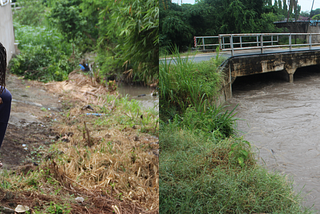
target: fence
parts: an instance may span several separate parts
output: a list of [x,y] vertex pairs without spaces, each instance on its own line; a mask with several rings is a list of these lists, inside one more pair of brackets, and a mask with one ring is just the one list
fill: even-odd
[[[234,56],[234,51],[239,50],[261,49],[261,53],[264,53],[264,50],[268,48],[274,48],[289,47],[290,52],[293,47],[309,46],[309,50],[313,46],[320,45],[320,33],[253,33],[251,34],[220,34],[217,36],[194,36],[194,43],[195,47],[202,47],[203,50],[206,50],[206,47],[210,47],[219,46],[219,49],[223,51],[231,51],[231,55]],[[298,42],[296,41],[298,36],[304,36],[306,40],[302,41],[298,38]]]
[[17,10],[21,9],[22,7],[16,5],[19,5],[15,2],[13,3],[11,3],[11,7],[14,11]]

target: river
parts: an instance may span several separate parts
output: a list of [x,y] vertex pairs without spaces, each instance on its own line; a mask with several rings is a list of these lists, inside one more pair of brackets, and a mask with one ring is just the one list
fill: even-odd
[[294,83],[289,83],[284,76],[284,71],[237,78],[233,85],[233,98],[228,101],[230,105],[227,109],[231,109],[238,104],[236,117],[243,119],[237,122],[237,127],[246,140],[251,142],[257,152],[260,163],[270,170],[277,171],[287,175],[289,179],[294,179],[294,188],[298,192],[302,189],[302,195],[305,199],[304,205],[311,207],[314,203],[314,208],[320,212],[320,101],[320,69],[314,66],[300,69],[297,70],[294,76]]
[[159,104],[159,97],[157,96],[152,96],[151,94],[153,90],[149,87],[132,85],[120,84],[122,85],[118,85],[118,90],[120,94],[124,96],[128,95],[129,100],[134,99],[138,100],[141,104],[141,105],[144,109],[155,108],[158,112]]

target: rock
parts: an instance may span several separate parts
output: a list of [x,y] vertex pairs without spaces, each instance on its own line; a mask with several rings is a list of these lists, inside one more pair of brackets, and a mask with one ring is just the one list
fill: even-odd
[[75,198],[75,201],[79,203],[83,203],[84,202],[84,198],[82,197],[79,197]]
[[23,213],[29,211],[30,208],[28,206],[18,205],[15,209],[14,211],[18,213]]

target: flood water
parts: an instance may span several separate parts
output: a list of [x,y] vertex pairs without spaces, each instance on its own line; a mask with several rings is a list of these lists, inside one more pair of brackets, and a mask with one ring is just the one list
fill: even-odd
[[295,190],[298,192],[302,189],[302,195],[306,201],[304,204],[310,207],[314,204],[314,208],[320,212],[320,101],[320,71],[319,67],[307,67],[302,69],[298,69],[294,75],[294,83],[287,82],[284,71],[237,78],[233,85],[233,98],[227,102],[230,104],[229,109],[238,104],[236,117],[243,119],[238,121],[238,129],[243,132],[238,135],[243,135],[246,140],[252,143],[259,156],[259,162],[267,168],[285,174],[294,181]]
[[141,86],[130,85],[123,84],[119,85],[118,86],[118,90],[120,94],[124,96],[128,95],[129,99],[129,100],[134,99],[138,100],[141,104],[141,106],[145,109],[154,108],[158,110],[159,104],[159,97],[157,96],[152,96],[151,94],[153,90],[149,87]]

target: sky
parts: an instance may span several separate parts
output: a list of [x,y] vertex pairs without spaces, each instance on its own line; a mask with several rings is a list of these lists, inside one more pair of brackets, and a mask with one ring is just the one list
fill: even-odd
[[[312,1],[314,0],[301,0],[297,2],[299,3],[297,4],[301,5],[301,11],[306,11],[310,12],[311,7],[312,5]],[[320,0],[315,0],[313,8],[314,9],[320,8]],[[183,3],[187,3],[194,4],[195,2],[195,0],[182,0],[182,4]],[[181,1],[181,0],[172,0],[173,3],[179,3],[180,5]]]

